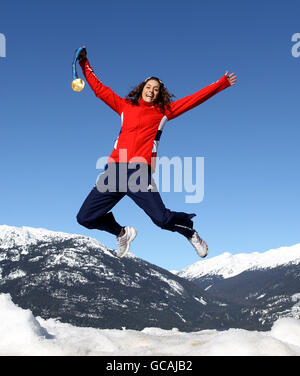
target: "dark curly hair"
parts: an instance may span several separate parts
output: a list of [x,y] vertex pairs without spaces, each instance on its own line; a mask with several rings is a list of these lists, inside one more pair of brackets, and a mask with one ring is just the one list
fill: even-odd
[[172,102],[172,98],[175,98],[175,95],[169,93],[168,89],[166,88],[161,80],[156,77],[150,77],[136,86],[130,91],[126,97],[126,99],[132,103],[134,105],[139,105],[139,101],[142,95],[142,92],[145,86],[150,79],[154,79],[155,80],[160,84],[158,97],[157,98],[153,103],[157,105],[164,114],[165,110],[165,109],[170,107],[170,103]]

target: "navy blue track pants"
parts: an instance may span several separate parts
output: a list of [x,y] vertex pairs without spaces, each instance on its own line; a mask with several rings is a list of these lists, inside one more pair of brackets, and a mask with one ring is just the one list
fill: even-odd
[[[106,170],[99,178],[96,185],[92,190],[84,202],[77,216],[78,223],[89,229],[97,229],[105,231],[118,236],[123,228],[115,219],[111,209],[126,195],[132,199],[152,220],[155,224],[163,229],[179,233],[190,239],[194,232],[192,218],[196,215],[172,211],[166,208],[157,189],[150,170],[148,166],[142,168],[138,163],[139,168],[126,168],[130,165],[124,164],[119,169],[119,164],[114,164],[115,168],[110,170],[106,165]],[[121,177],[121,168],[125,167],[126,173]]]

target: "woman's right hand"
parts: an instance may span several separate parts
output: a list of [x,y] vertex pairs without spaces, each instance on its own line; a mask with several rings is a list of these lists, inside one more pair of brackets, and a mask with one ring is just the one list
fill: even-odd
[[83,60],[87,59],[87,53],[86,48],[87,47],[83,46],[81,51],[78,56],[78,61],[81,62],[79,61]]

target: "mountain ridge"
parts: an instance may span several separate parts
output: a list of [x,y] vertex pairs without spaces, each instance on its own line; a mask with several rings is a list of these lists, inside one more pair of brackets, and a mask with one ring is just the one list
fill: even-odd
[[53,318],[79,326],[86,326],[102,328],[125,328],[141,330],[145,327],[156,326],[165,329],[177,328],[182,331],[194,331],[206,329],[244,328],[250,330],[269,330],[277,318],[289,316],[300,318],[300,290],[299,245],[267,251],[263,254],[258,253],[237,255],[225,254],[192,265],[181,272],[173,273],[130,254],[124,259],[117,258],[115,251],[107,248],[95,239],[80,235],[26,227],[18,227],[2,225],[0,229],[0,293],[10,293],[15,303],[46,319]]
[[208,274],[224,277],[224,279],[233,277],[247,270],[272,268],[291,263],[298,265],[300,262],[300,243],[287,247],[282,247],[275,249],[271,249],[261,253],[257,252],[249,253],[232,254],[227,252],[213,258],[197,262],[183,269],[184,270],[173,272],[177,275],[190,279],[195,279]]
[[80,326],[89,326],[103,328],[120,328],[124,327],[141,330],[149,325],[167,329],[174,327],[187,331],[199,328],[230,327],[237,320],[224,309],[224,300],[211,297],[191,282],[175,275],[168,271],[130,254],[127,258],[120,259],[110,250],[94,239],[79,235],[53,232],[49,230],[0,226],[0,292],[11,294],[13,301],[23,308],[30,309],[35,315],[45,318],[56,318]]

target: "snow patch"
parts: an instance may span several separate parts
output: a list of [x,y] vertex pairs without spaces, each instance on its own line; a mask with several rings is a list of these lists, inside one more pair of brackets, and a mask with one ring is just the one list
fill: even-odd
[[201,297],[202,298],[198,298],[194,296],[194,299],[200,303],[204,305],[207,305],[207,302]]
[[178,294],[181,295],[184,293],[184,289],[182,285],[181,285],[176,281],[169,279],[168,279],[165,277],[160,273],[154,270],[151,270],[151,276],[153,276],[157,277],[164,282],[168,284],[170,288]]
[[291,312],[293,317],[296,319],[300,319],[300,293],[297,293],[291,296],[291,300],[296,303],[296,304],[292,306]]
[[24,270],[19,269],[18,270],[12,271],[5,279],[9,280],[13,280],[18,278],[22,278],[22,277],[26,276],[26,272],[22,271]]

